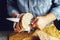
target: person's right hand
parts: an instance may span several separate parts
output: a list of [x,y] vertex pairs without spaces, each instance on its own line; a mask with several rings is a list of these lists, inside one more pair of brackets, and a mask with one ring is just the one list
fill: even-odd
[[[22,30],[23,29],[19,26],[20,24],[21,23],[17,22],[14,29],[14,32],[21,32]],[[20,18],[21,19],[24,14],[24,13],[20,14],[15,14],[11,17]]]

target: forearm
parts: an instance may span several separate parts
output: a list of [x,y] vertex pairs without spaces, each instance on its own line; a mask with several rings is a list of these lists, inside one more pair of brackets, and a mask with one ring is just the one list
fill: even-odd
[[47,23],[54,22],[52,21],[56,20],[56,18],[54,14],[52,13],[50,13],[45,16],[47,20]]

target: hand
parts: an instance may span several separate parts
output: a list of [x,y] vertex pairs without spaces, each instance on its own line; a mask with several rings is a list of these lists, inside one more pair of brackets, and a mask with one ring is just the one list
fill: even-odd
[[16,25],[14,29],[14,32],[17,32],[19,33],[24,30],[19,26],[21,24],[17,23],[16,24]]
[[33,28],[34,26],[35,28],[35,26],[40,29],[43,29],[47,24],[56,20],[56,18],[54,14],[52,13],[48,13],[47,15],[38,17],[31,23]]
[[[17,22],[14,29],[14,32],[21,32],[22,30],[23,29],[19,26],[20,24],[21,23]],[[24,13],[20,14],[15,14],[16,16],[14,17],[17,17],[21,19],[24,14]]]
[[39,17],[35,18],[31,24],[32,24],[32,27],[35,27],[39,29],[43,29],[49,22],[47,18],[44,16]]

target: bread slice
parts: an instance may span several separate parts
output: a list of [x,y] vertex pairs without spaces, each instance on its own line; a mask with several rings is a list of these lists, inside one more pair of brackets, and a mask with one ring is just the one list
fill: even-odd
[[26,13],[26,15],[25,13],[21,19],[20,26],[21,27],[25,30],[23,31],[28,31],[29,33],[30,29],[30,23],[33,17],[34,16],[30,13]]

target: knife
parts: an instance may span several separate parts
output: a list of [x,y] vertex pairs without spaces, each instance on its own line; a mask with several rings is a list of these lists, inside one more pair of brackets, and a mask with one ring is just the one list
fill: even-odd
[[[8,20],[14,22],[13,27],[14,29],[17,21],[18,23],[20,19],[20,18],[5,18]],[[25,30],[22,31],[28,31],[29,34],[30,30],[25,29]]]
[[8,20],[14,22],[13,24],[13,28],[15,28],[16,22],[19,22],[20,18],[5,18]]

